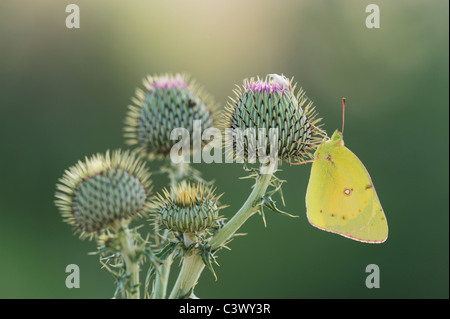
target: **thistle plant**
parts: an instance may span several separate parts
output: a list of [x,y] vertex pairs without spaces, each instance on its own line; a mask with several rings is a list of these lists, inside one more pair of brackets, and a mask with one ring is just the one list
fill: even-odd
[[149,204],[148,200],[151,190],[150,173],[146,170],[144,162],[131,153],[118,150],[110,155],[109,151],[104,155],[98,154],[79,162],[75,165],[66,170],[57,187],[56,198],[56,205],[60,211],[64,221],[72,225],[82,238],[91,238],[98,237],[101,249],[99,252],[101,260],[105,257],[106,253],[113,253],[115,266],[122,264],[121,271],[115,272],[111,271],[115,276],[121,287],[120,292],[126,292],[129,298],[139,298],[139,266],[144,248],[137,245],[137,241],[143,242],[138,236],[136,232],[131,232],[128,226],[132,217],[143,215],[147,212]]
[[[189,137],[199,133],[203,130],[213,127],[218,115],[218,109],[212,97],[200,86],[186,75],[178,74],[159,75],[147,76],[143,81],[145,91],[137,88],[135,96],[132,100],[134,104],[129,106],[125,121],[124,135],[126,143],[132,146],[144,157],[150,160],[157,158],[168,160],[173,146],[179,141],[172,139],[172,132],[181,129],[187,130]],[[164,226],[158,223],[152,223],[154,227],[153,235],[154,241],[153,250],[165,253],[161,257],[162,264],[158,272],[151,267],[149,273],[155,276],[154,292],[148,295],[155,298],[164,298],[166,293],[172,258],[178,254],[176,248],[169,255],[164,248],[168,247],[175,248],[171,244],[177,241],[173,233],[168,233]],[[195,181],[204,182],[200,175],[200,172],[194,169],[183,158],[183,161],[175,162],[171,160],[169,165],[164,165],[160,171],[168,174],[171,186],[176,187],[183,184],[186,180],[191,179]],[[201,150],[202,145],[188,145],[190,155]],[[150,285],[150,274],[147,278],[146,286]],[[200,123],[200,127],[195,127],[196,121]]]
[[[133,152],[115,152],[91,157],[67,170],[57,186],[56,203],[65,221],[71,224],[85,237],[96,238],[102,266],[116,277],[117,286],[116,295],[120,293],[127,298],[140,298],[142,287],[146,298],[195,298],[194,289],[205,267],[209,269],[217,280],[213,266],[220,250],[236,237],[241,226],[256,212],[264,218],[264,208],[292,217],[296,217],[278,209],[272,196],[281,190],[283,181],[275,176],[281,162],[296,163],[309,159],[322,134],[312,103],[301,89],[297,90],[294,82],[281,75],[267,75],[265,79],[255,78],[246,79],[234,92],[223,113],[219,113],[213,99],[199,86],[184,74],[149,76],[144,79],[145,90],[138,89],[125,118],[125,142],[134,148]],[[179,141],[173,138],[173,132],[181,128],[191,136],[196,135],[196,120],[202,130],[220,125],[225,135],[224,143],[227,156],[243,164],[247,177],[255,180],[252,190],[243,204],[228,221],[220,213],[227,206],[220,204],[215,185],[203,180],[199,172],[191,167],[187,161],[173,161],[173,148]],[[157,159],[165,160],[158,173],[168,173],[169,185],[152,196],[150,176],[145,163]],[[145,237],[141,235],[143,227],[127,228],[131,220],[142,216],[151,229]],[[172,265],[178,258],[182,264],[172,290],[168,286]],[[189,144],[188,158],[207,144],[203,140],[200,148]],[[139,273],[145,266],[147,270],[145,279],[140,280]]]
[[[277,75],[269,75],[264,80],[251,78],[244,80],[243,86],[234,91],[235,95],[227,105],[226,112],[222,123],[231,133],[225,135],[225,143],[229,145],[228,149],[232,149],[234,157],[243,160],[245,164],[255,159],[248,156],[250,151],[260,147],[254,145],[263,145],[265,154],[269,153],[270,144],[275,145],[276,149],[275,156],[271,161],[262,163],[259,170],[250,170],[254,173],[249,176],[255,178],[255,184],[252,192],[243,206],[224,227],[212,238],[210,243],[213,248],[219,247],[231,237],[251,215],[258,211],[264,216],[261,207],[265,206],[278,213],[284,213],[276,207],[271,197],[276,191],[281,191],[282,181],[275,176],[277,160],[298,161],[304,158],[310,158],[316,143],[320,141],[321,130],[317,125],[319,121],[316,117],[312,103],[301,89],[295,94],[296,84],[292,85],[293,80],[289,81],[283,76]],[[258,129],[258,140],[253,139],[253,146],[250,138],[244,138],[235,134],[236,130],[245,132],[254,129]],[[269,185],[274,186],[274,191],[267,193]],[[268,143],[257,143],[262,140],[271,142]],[[270,134],[271,128],[276,134]],[[233,147],[240,144],[242,147]],[[245,151],[236,152],[236,149]],[[256,151],[252,154],[261,154]]]

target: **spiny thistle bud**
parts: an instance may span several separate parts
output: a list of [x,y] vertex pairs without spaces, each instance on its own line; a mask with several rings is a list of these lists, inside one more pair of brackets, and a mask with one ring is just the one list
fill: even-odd
[[219,207],[218,200],[222,195],[216,196],[213,189],[208,189],[202,184],[181,183],[178,185],[172,186],[170,190],[163,189],[163,194],[157,194],[157,200],[152,204],[151,211],[157,214],[159,222],[167,229],[181,233],[198,233],[213,227],[217,227],[220,219],[219,212],[223,207]]
[[59,209],[64,221],[72,225],[84,235],[92,235],[100,230],[112,227],[123,219],[128,219],[135,215],[145,213],[148,207],[147,198],[151,190],[150,176],[143,163],[138,157],[127,151],[123,152],[117,150],[110,155],[109,151],[104,155],[98,154],[86,159],[67,169],[57,185],[56,198],[55,204]]
[[[234,91],[236,97],[231,99],[226,108],[226,114],[223,120],[222,124],[229,133],[225,135],[226,149],[234,153],[230,154],[237,160],[253,162],[263,154],[271,154],[270,148],[276,147],[278,159],[291,162],[310,157],[314,144],[322,139],[315,136],[322,133],[316,125],[319,119],[315,119],[316,115],[314,111],[313,104],[306,96],[302,88],[295,94],[296,84],[292,86],[293,78],[289,81],[283,76],[272,74],[266,76],[265,80],[252,78],[244,80],[243,86]],[[269,140],[273,143],[271,147]]]
[[146,91],[136,89],[136,97],[132,99],[134,105],[130,105],[125,121],[125,135],[126,143],[133,146],[137,146],[140,151],[152,158],[156,156],[161,157],[169,155],[172,146],[179,141],[170,139],[171,132],[177,128],[185,128],[192,136],[194,129],[194,120],[201,121],[200,131],[213,127],[217,109],[211,97],[205,93],[201,87],[188,80],[187,76],[178,74],[174,75],[149,76],[143,80]]

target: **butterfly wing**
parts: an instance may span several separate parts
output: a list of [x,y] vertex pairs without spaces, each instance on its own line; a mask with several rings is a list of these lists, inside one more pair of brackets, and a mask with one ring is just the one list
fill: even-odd
[[380,202],[376,193],[375,189],[373,188],[375,198],[374,199],[373,216],[368,225],[360,230],[349,233],[341,234],[344,236],[356,240],[369,243],[382,243],[387,240],[388,234],[388,227],[386,218]]
[[387,237],[387,222],[369,175],[361,161],[347,148],[342,144],[327,142],[331,144],[319,148],[315,155],[315,160],[312,167],[306,198],[307,213],[308,219],[312,225],[326,231],[330,231],[355,240],[375,243],[384,241]]

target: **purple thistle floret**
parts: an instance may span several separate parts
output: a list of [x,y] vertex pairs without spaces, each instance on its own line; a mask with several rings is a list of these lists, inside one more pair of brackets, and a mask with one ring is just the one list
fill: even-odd
[[250,80],[246,80],[243,85],[245,90],[250,90],[254,92],[267,92],[269,93],[278,92],[282,94],[286,91],[291,91],[291,86],[288,80],[283,76],[275,74],[270,74],[263,80],[258,77],[255,81],[252,77]]
[[147,79],[147,87],[149,91],[152,91],[158,89],[182,88],[187,89],[188,85],[186,80],[182,75],[178,74],[177,74],[173,76],[168,74],[164,75],[151,77],[149,76]]

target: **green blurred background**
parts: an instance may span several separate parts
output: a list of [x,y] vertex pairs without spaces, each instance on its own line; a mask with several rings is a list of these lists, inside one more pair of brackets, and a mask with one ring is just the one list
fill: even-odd
[[[126,148],[121,131],[127,105],[145,75],[164,72],[188,72],[209,91],[220,105],[225,104],[234,87],[247,77],[277,73],[294,78],[314,102],[329,134],[341,126],[341,96],[347,97],[345,142],[369,170],[388,219],[390,230],[389,240],[383,245],[362,244],[312,227],[306,219],[304,199],[311,165],[295,166],[283,165],[279,177],[288,181],[284,186],[285,210],[301,217],[294,219],[266,212],[267,228],[258,216],[252,217],[241,230],[249,234],[230,243],[231,251],[224,250],[219,253],[218,282],[208,271],[204,271],[195,293],[202,298],[449,298],[449,28],[448,1],[231,1],[55,1],[23,1],[1,0],[0,9],[0,298],[111,298],[114,288],[112,278],[99,267],[97,257],[87,255],[96,248],[94,242],[79,240],[62,220],[53,202],[56,183],[66,169],[84,156],[109,149]],[[231,205],[223,213],[228,218],[239,208],[250,191],[251,181],[237,179],[245,173],[239,164],[197,165],[207,179],[215,179],[218,190],[225,193],[222,202]],[[72,263],[80,265],[81,289],[65,288],[65,266]],[[370,3],[378,3],[381,13],[381,29],[367,29],[365,6]],[[70,3],[78,3],[81,13],[81,29],[67,29],[65,7]],[[381,289],[367,289],[365,267],[373,262],[381,268]],[[156,191],[167,183],[165,176],[155,176]],[[150,164],[151,170],[157,170],[161,162]]]

